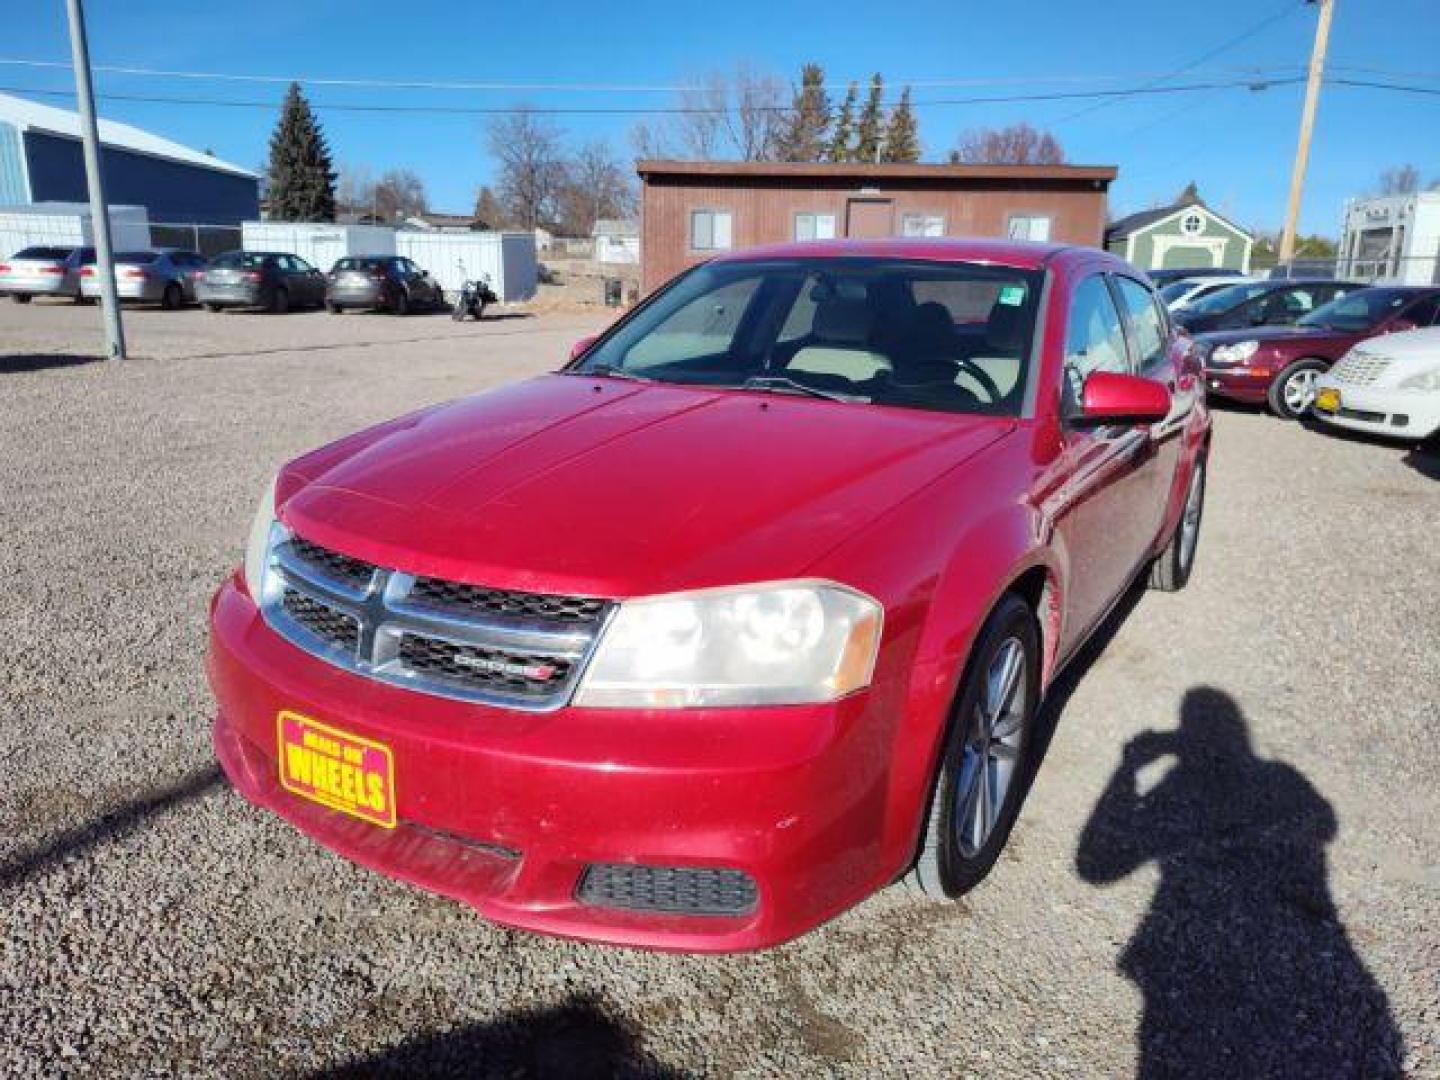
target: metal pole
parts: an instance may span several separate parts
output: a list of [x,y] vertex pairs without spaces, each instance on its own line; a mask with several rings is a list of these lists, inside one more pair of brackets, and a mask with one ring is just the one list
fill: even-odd
[[1310,64],[1296,156],[1293,169],[1286,220],[1279,252],[1280,263],[1285,264],[1293,261],[1299,210],[1309,154],[1312,132],[1322,79],[1335,0],[1319,0],[1320,10]]
[[81,0],[67,0],[73,64],[81,122],[88,191],[103,309],[107,359],[125,360],[126,351],[115,279],[109,217],[101,166],[101,154],[85,26]]

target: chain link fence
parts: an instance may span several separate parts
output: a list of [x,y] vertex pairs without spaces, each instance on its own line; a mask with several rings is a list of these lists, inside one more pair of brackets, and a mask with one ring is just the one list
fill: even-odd
[[238,226],[226,226],[195,223],[172,223],[150,222],[151,245],[158,248],[172,248],[196,252],[208,258],[212,258],[220,253],[242,248],[242,229]]

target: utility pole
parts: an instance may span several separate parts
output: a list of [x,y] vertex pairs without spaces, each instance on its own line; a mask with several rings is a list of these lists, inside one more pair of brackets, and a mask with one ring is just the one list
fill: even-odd
[[[1311,138],[1321,85],[1335,0],[1318,0],[1320,9],[1309,69],[1298,143],[1292,175],[1285,226],[1282,235],[1279,256],[1280,264],[1287,264],[1293,260],[1299,211],[1309,154]],[[1306,0],[1312,4],[1317,0]]]
[[100,279],[107,359],[117,361],[127,358],[115,278],[109,216],[101,165],[101,154],[86,33],[81,0],[67,0],[73,64],[81,122],[92,227],[97,256],[96,269]]

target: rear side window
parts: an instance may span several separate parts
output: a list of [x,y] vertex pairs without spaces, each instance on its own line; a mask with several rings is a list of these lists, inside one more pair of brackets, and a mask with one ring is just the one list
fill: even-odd
[[11,257],[16,259],[39,260],[64,260],[70,255],[73,249],[69,248],[48,246],[33,246],[21,250]]
[[1117,277],[1113,279],[1117,285],[1121,302],[1128,316],[1135,346],[1137,364],[1142,370],[1165,359],[1167,330],[1163,315],[1149,289],[1129,278]]
[[1085,380],[1094,371],[1126,373],[1130,370],[1122,322],[1107,284],[1102,275],[1092,275],[1082,281],[1073,294],[1067,325],[1062,388],[1062,407],[1067,415],[1078,409]]

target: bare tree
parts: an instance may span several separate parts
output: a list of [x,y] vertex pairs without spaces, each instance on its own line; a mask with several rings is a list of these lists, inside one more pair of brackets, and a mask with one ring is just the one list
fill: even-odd
[[756,71],[742,64],[729,73],[713,71],[684,85],[678,94],[678,112],[658,124],[639,123],[631,130],[631,142],[640,158],[679,156],[699,160],[731,159],[752,160],[774,160],[780,151],[781,136],[789,116],[789,90],[784,81],[772,75]]
[[991,128],[971,129],[962,135],[959,146],[949,154],[951,163],[987,164],[1064,164],[1063,148],[1050,132],[1038,130],[1024,122],[999,129]]
[[725,113],[730,139],[741,159],[748,161],[765,161],[774,159],[787,116],[787,85],[775,76],[757,72],[744,65],[738,65],[731,83],[731,107]]
[[1403,165],[1389,168],[1383,171],[1380,178],[1380,195],[1408,194],[1418,191],[1420,187],[1420,173],[1416,167],[1408,163]]
[[630,129],[629,142],[636,158],[642,160],[668,159],[677,155],[666,128],[648,121],[641,120]]
[[556,216],[556,202],[565,177],[565,167],[561,149],[562,133],[527,107],[498,116],[489,128],[489,150],[499,164],[498,195],[508,219],[518,228],[531,229],[552,223]]
[[679,107],[684,111],[675,115],[674,124],[676,139],[686,157],[702,160],[710,160],[721,156],[721,148],[725,145],[727,134],[727,115],[729,107],[729,88],[727,78],[719,72],[712,72],[697,81],[682,87],[679,96]]
[[425,185],[418,175],[408,169],[393,169],[387,171],[374,186],[373,202],[376,216],[387,221],[403,218],[426,212],[429,207]]
[[375,183],[369,166],[362,163],[342,163],[338,176],[336,197],[337,211],[357,215],[370,214],[373,209]]
[[618,159],[608,143],[596,140],[582,146],[567,164],[565,180],[558,197],[558,222],[564,235],[579,236],[588,235],[597,220],[625,218],[634,213],[635,195],[626,166]]

